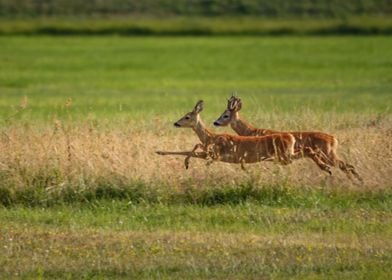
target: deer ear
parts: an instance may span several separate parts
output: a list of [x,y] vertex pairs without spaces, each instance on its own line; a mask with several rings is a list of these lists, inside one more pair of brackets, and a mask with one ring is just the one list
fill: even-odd
[[242,105],[239,105],[240,101],[241,102],[240,98],[233,96],[231,99],[231,104],[230,102],[229,110],[233,111],[233,110],[237,111],[237,107]]
[[205,101],[201,100],[199,101],[198,101],[194,108],[194,112],[199,113],[203,110],[204,106],[204,102]]

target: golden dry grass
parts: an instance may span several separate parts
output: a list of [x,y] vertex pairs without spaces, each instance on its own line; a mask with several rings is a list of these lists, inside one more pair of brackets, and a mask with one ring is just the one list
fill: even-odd
[[[70,189],[76,191],[93,190],[105,185],[137,191],[136,181],[150,187],[142,189],[141,198],[147,202],[135,205],[132,199],[116,202],[110,195],[108,201],[74,204],[50,208],[26,208],[22,207],[0,208],[4,213],[0,230],[0,275],[7,278],[144,278],[245,279],[262,277],[284,279],[288,277],[328,279],[346,277],[351,279],[372,278],[388,279],[391,255],[389,195],[392,153],[390,138],[392,134],[390,115],[379,118],[333,115],[304,122],[309,113],[291,118],[268,115],[258,116],[253,122],[265,120],[282,129],[305,129],[322,127],[339,138],[341,156],[356,166],[365,181],[363,185],[355,184],[336,168],[332,177],[322,173],[309,159],[299,160],[288,166],[265,163],[249,165],[246,173],[239,166],[216,162],[207,168],[203,160],[193,159],[189,170],[184,169],[182,157],[158,156],[155,150],[189,150],[198,140],[190,129],[172,129],[171,121],[157,118],[142,123],[132,122],[127,124],[83,123],[56,121],[51,124],[15,123],[2,128],[0,132],[0,184],[13,192],[40,189],[46,191],[39,199],[50,199],[51,194]],[[180,204],[167,206],[168,199],[162,203],[149,203],[149,191],[156,187],[160,192],[168,194],[183,194],[190,190],[191,200],[199,194],[194,190],[208,190],[228,185],[235,189],[244,184],[260,187],[282,184],[302,194],[280,192],[276,197],[267,197],[263,202],[255,201],[230,207],[242,199],[234,197],[242,194],[233,192],[226,200],[229,204],[216,207]],[[301,191],[321,188],[341,190],[336,197],[329,199],[328,192],[314,195],[308,202],[305,198],[313,192]],[[380,191],[381,197],[369,195],[368,191]],[[301,198],[297,204],[285,197]],[[350,198],[344,195],[348,190],[354,195]],[[281,199],[286,202],[269,206]]]
[[335,168],[331,177],[322,172],[308,159],[301,159],[288,166],[282,166],[272,163],[261,163],[248,166],[248,172],[243,172],[238,165],[232,165],[224,163],[215,163],[207,167],[204,160],[192,159],[189,170],[184,170],[183,157],[161,156],[155,154],[155,150],[165,150],[176,151],[189,150],[199,141],[190,129],[180,129],[174,130],[169,122],[156,119],[144,123],[118,124],[113,127],[105,126],[99,128],[91,123],[78,123],[56,121],[52,124],[36,125],[32,123],[6,126],[2,128],[0,140],[0,184],[17,189],[38,186],[58,190],[63,187],[88,188],[107,183],[114,185],[127,185],[134,182],[155,183],[166,185],[174,190],[192,184],[202,187],[211,187],[215,185],[234,185],[250,182],[256,185],[283,184],[300,187],[336,186],[358,190],[383,189],[391,186],[392,163],[392,124],[390,116],[364,119],[346,116],[342,121],[342,115],[337,114],[307,122],[308,112],[296,118],[288,118],[283,116],[278,125],[275,121],[269,120],[281,129],[293,130],[298,129],[295,122],[302,120],[304,130],[309,126],[326,127],[326,131],[337,136],[339,143],[338,153],[348,162],[354,165],[364,179],[364,185],[360,186],[347,179],[341,171]]

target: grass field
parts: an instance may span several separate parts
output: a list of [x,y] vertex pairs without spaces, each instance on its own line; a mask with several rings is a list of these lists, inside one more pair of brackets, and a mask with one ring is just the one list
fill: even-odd
[[[389,267],[392,261],[391,246],[391,199],[385,204],[375,198],[373,203],[354,203],[347,208],[332,199],[304,207],[297,207],[284,203],[271,206],[260,203],[226,204],[206,207],[195,205],[130,204],[126,202],[109,202],[54,207],[49,209],[33,208],[12,208],[1,212],[1,273],[3,277],[82,278],[179,278],[197,279],[202,278],[236,279],[263,278],[285,279],[289,277],[299,279],[356,279],[360,278],[375,279],[388,279],[390,275]],[[352,203],[353,199],[345,196],[345,202]]]
[[166,119],[176,118],[201,98],[206,100],[206,116],[215,116],[223,110],[227,97],[234,91],[245,98],[248,116],[272,112],[300,112],[307,110],[320,112],[367,113],[389,113],[391,100],[391,77],[390,72],[392,57],[391,50],[392,42],[391,37],[303,37],[263,38],[251,37],[195,38],[189,37],[181,38],[63,37],[0,37],[1,53],[0,84],[2,93],[1,108],[2,120],[12,113],[12,105],[18,105],[23,96],[29,97],[29,110],[26,119],[49,118],[64,115],[63,106],[68,98],[72,98],[71,117],[81,116],[85,118],[89,114],[112,119],[122,117],[146,119],[153,114],[164,116],[169,115]]
[[[130,38],[113,36],[95,37],[0,36],[0,278],[36,278],[41,279],[74,278],[242,279],[390,279],[392,260],[392,143],[390,139],[392,131],[392,37],[365,37],[146,37]],[[363,185],[350,181],[336,168],[331,177],[321,173],[309,160],[300,160],[286,167],[265,163],[250,165],[245,173],[236,165],[215,163],[208,167],[200,160],[193,160],[189,170],[184,170],[182,158],[157,156],[155,150],[190,150],[198,141],[191,130],[173,128],[173,122],[192,109],[197,100],[204,99],[207,106],[201,116],[209,127],[226,107],[226,100],[234,90],[243,100],[242,116],[257,126],[285,130],[319,130],[334,134],[339,139],[341,156],[356,167],[365,180]],[[230,128],[213,130],[230,132]]]

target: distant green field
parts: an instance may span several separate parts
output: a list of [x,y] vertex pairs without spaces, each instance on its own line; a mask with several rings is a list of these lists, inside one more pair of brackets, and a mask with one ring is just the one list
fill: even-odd
[[0,3],[0,16],[6,17],[21,16],[29,16],[33,17],[46,16],[96,16],[100,17],[109,16],[138,16],[142,15],[147,16],[164,16],[168,17],[176,15],[189,16],[198,16],[202,15],[207,16],[248,16],[250,15],[262,17],[313,17],[317,18],[330,17],[349,17],[355,15],[383,15],[387,16],[391,14],[390,2],[387,0],[346,0],[344,4],[336,1],[316,0],[298,0],[294,2],[289,0],[281,0],[276,2],[272,2],[268,0],[217,0],[195,1],[167,0],[146,0],[141,2],[137,0],[108,0],[104,2],[98,1],[81,2],[75,1],[53,0],[46,2],[32,2],[28,0],[20,0],[16,3],[11,0],[2,0]]
[[284,37],[280,38],[234,37],[205,38],[201,37],[148,38],[95,37],[0,37],[0,88],[1,94],[0,107],[2,120],[13,113],[23,96],[28,97],[29,109],[24,114],[27,119],[47,119],[65,114],[63,107],[67,99],[71,98],[73,107],[66,111],[75,117],[85,117],[89,114],[99,117],[112,118],[141,118],[147,115],[174,115],[189,109],[197,99],[206,99],[206,115],[220,113],[231,93],[235,91],[246,101],[246,109],[250,114],[274,110],[280,112],[297,112],[305,109],[318,112],[334,111],[343,112],[391,112],[392,91],[392,37]]

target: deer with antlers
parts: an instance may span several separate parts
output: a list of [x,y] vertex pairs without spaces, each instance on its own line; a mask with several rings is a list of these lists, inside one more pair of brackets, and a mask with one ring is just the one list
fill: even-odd
[[[334,136],[320,132],[297,132],[288,132],[295,137],[295,153],[311,159],[317,164],[320,169],[327,172],[332,176],[331,166],[337,166],[351,179],[353,174],[360,182],[362,179],[353,166],[343,161],[338,157],[337,152],[338,141]],[[242,103],[241,99],[233,95],[228,101],[227,109],[222,114],[214,123],[215,126],[226,126],[230,124],[231,128],[239,135],[244,136],[263,136],[280,133],[280,131],[258,128],[252,126],[240,117],[239,112],[242,107]],[[300,155],[292,158],[295,159],[301,158]]]
[[[292,157],[295,157],[294,151],[295,139],[290,133],[282,133],[264,136],[252,137],[254,136],[238,136],[226,134],[216,134],[207,129],[201,119],[200,113],[203,109],[203,101],[199,101],[191,112],[186,114],[174,124],[177,127],[185,127],[192,128],[197,135],[201,142],[194,147],[192,151],[178,152],[172,152],[156,151],[160,155],[182,155],[186,156],[185,163],[185,167],[188,168],[190,158],[194,157],[208,160],[210,163],[214,161],[219,161],[231,163],[239,163],[244,170],[244,163],[253,163],[263,161],[275,161],[285,165],[292,162]],[[201,152],[196,151],[200,148]]]

